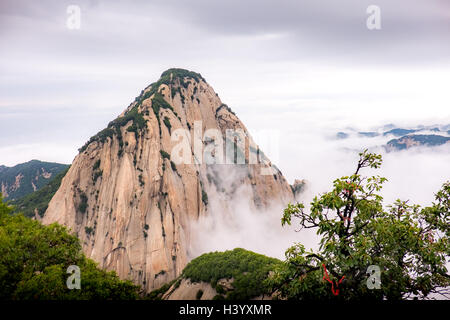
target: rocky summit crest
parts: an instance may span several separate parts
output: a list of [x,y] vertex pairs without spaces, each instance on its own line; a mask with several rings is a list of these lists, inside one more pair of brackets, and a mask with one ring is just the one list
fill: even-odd
[[[43,219],[46,224],[57,222],[67,226],[79,237],[86,255],[99,263],[100,267],[116,271],[121,278],[132,280],[148,291],[160,286],[179,276],[189,260],[193,258],[192,246],[195,235],[190,226],[200,219],[215,214],[224,215],[237,213],[232,205],[234,199],[248,199],[250,208],[257,209],[266,208],[276,203],[286,203],[294,199],[294,193],[284,177],[256,145],[245,127],[236,115],[219,97],[200,74],[182,69],[170,69],[162,73],[159,80],[146,87],[121,115],[86,143],[75,158],[60,187],[50,202]],[[224,153],[241,162],[234,162],[206,161],[220,159]],[[230,147],[230,141],[241,141],[241,144]],[[229,132],[240,134],[230,136]]]

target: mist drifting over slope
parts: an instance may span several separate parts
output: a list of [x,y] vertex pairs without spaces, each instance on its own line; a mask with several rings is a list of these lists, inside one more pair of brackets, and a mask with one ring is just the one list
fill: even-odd
[[[366,148],[383,156],[383,164],[380,169],[362,171],[363,175],[380,175],[388,179],[381,192],[385,205],[392,204],[396,199],[407,200],[411,203],[427,206],[434,200],[434,193],[438,191],[444,182],[450,179],[450,144],[434,147],[416,147],[401,151],[387,152],[383,146],[395,136],[381,135],[374,137],[367,137],[356,134],[360,131],[368,131],[383,127],[382,122],[374,124],[352,121],[350,123],[359,123],[358,127],[335,120],[336,113],[331,112],[327,117],[323,112],[309,112],[302,114],[298,112],[295,117],[290,117],[286,114],[269,118],[265,116],[252,117],[250,124],[257,123],[257,127],[269,129],[251,131],[256,141],[268,156],[281,170],[291,184],[296,179],[306,179],[307,183],[299,200],[308,207],[314,196],[331,190],[333,181],[339,177],[352,174],[355,169],[359,152]],[[192,252],[193,257],[205,252],[226,250],[238,247],[242,247],[271,256],[283,259],[285,250],[295,242],[300,242],[308,248],[317,248],[318,238],[313,230],[302,230],[296,233],[295,221],[293,227],[281,227],[281,219],[284,207],[276,204],[269,210],[263,212],[249,206],[249,199],[245,189],[239,189],[229,201],[233,214],[229,216],[220,215],[221,207],[212,196],[210,216],[201,219],[193,225],[195,237],[193,241]],[[403,122],[397,118],[398,127],[417,126],[423,124],[435,124],[435,119],[412,122]],[[336,133],[345,130],[354,131],[345,139],[337,139]],[[442,123],[449,123],[448,119],[444,119]],[[234,178],[228,174],[229,179]]]
[[[209,204],[208,214],[199,218],[199,220],[191,222],[192,245],[190,251],[191,258],[195,258],[203,253],[228,250],[239,247],[282,259],[284,255],[284,250],[290,246],[301,237],[303,241],[313,245],[312,237],[305,237],[306,233],[296,233],[293,227],[282,227],[280,223],[280,216],[285,206],[280,202],[273,202],[273,205],[266,209],[256,208],[252,199],[252,190],[250,186],[245,184],[235,187],[235,183],[239,180],[241,175],[248,171],[226,165],[219,165],[214,168],[220,179],[220,184],[207,189]],[[216,190],[221,189],[221,193]]]

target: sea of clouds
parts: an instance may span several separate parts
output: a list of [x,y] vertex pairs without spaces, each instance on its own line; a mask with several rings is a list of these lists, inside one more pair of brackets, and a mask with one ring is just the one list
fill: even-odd
[[[333,180],[339,177],[352,174],[355,169],[359,152],[366,148],[383,156],[383,166],[378,170],[368,169],[360,172],[364,175],[380,175],[388,179],[381,192],[386,206],[393,203],[396,199],[409,200],[409,204],[430,205],[434,199],[434,193],[438,191],[444,182],[450,180],[450,143],[436,147],[417,147],[402,151],[388,152],[383,148],[389,140],[396,138],[392,135],[371,137],[365,137],[358,134],[359,131],[374,131],[385,132],[391,122],[371,124],[367,123],[335,121],[335,113],[327,115],[323,112],[309,113],[302,117],[300,112],[294,117],[286,115],[271,116],[263,115],[258,119],[258,126],[266,129],[251,132],[255,140],[269,157],[281,170],[291,184],[296,179],[304,179],[308,182],[299,200],[308,206],[314,196],[331,190]],[[297,241],[309,248],[318,249],[318,238],[312,229],[298,231],[295,223],[290,227],[282,227],[281,222],[284,206],[276,205],[263,211],[252,208],[248,190],[244,186],[229,203],[231,213],[224,215],[219,203],[212,197],[210,214],[193,223],[194,236],[191,251],[193,257],[206,252],[227,250],[239,247],[283,259],[285,250]],[[399,120],[395,127],[406,128],[435,124],[433,119],[428,121],[403,123]],[[340,131],[350,133],[347,139],[338,139],[336,135]],[[227,172],[229,180],[234,177]]]

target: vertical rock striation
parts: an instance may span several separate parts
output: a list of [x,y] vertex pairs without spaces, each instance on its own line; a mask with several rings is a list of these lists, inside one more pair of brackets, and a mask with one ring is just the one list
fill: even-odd
[[[170,69],[163,73],[160,79],[143,90],[133,103],[116,119],[83,146],[50,203],[43,219],[46,224],[57,222],[67,226],[79,237],[86,255],[99,263],[100,267],[110,270],[115,270],[120,277],[130,279],[142,286],[148,291],[158,287],[179,275],[189,260],[190,223],[209,212],[209,199],[217,194],[226,193],[229,198],[237,186],[246,185],[251,189],[250,199],[255,208],[266,207],[274,201],[285,203],[294,199],[293,190],[281,173],[264,155],[254,143],[245,127],[229,107],[222,103],[218,96],[200,74],[181,69]],[[226,152],[226,141],[235,138],[227,135],[227,130],[242,132],[245,143],[234,148],[231,157],[238,160],[239,153],[245,161],[240,164],[206,164],[198,150],[210,150],[211,159],[220,162],[220,150],[229,157],[230,152]],[[189,143],[182,153],[190,163],[175,162],[173,150],[180,146],[180,133],[185,132]],[[222,168],[232,173],[233,181],[224,188]],[[221,141],[204,136],[207,131],[217,134],[222,133]],[[226,200],[222,210],[227,211]],[[222,150],[219,142],[224,142]]]

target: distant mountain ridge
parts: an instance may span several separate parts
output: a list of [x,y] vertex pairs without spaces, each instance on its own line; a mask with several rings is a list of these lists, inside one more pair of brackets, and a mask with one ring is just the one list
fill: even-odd
[[[355,135],[358,137],[372,138],[377,137],[385,137],[394,136],[395,138],[388,141],[383,147],[388,151],[397,151],[419,146],[430,147],[439,146],[447,143],[450,139],[450,125],[438,125],[426,126],[420,125],[414,128],[404,128],[396,127],[391,124],[371,131],[357,131],[352,129],[348,129]],[[352,133],[340,131],[336,135],[336,139],[341,140],[349,138]]]
[[[414,133],[420,130],[414,129],[410,129],[396,128],[383,133],[384,136],[386,136],[390,134],[395,136],[399,137],[412,133]],[[435,131],[434,129],[433,131]]]
[[442,145],[450,141],[450,137],[446,137],[437,135],[407,135],[397,139],[393,139],[388,142],[386,147],[388,151],[397,150],[402,150],[410,148],[416,146],[427,146],[429,147]]
[[49,182],[44,186],[40,189],[36,191],[26,195],[18,199],[11,201],[11,203],[15,208],[14,212],[19,213],[23,213],[26,217],[34,218],[40,220],[43,216],[47,208],[50,201],[60,186],[62,180],[68,171],[70,166],[65,169],[51,178]]
[[5,199],[6,200],[14,200],[23,197],[40,189],[47,184],[59,173],[68,167],[68,165],[64,164],[39,161],[40,160],[30,160],[32,161],[25,162],[12,167],[0,166],[0,191]]

